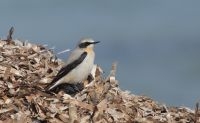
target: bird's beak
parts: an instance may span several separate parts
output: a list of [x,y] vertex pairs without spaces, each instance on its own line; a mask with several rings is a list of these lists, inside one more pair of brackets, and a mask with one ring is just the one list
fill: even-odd
[[96,44],[101,42],[99,41],[94,41],[96,42],[92,42],[92,44]]

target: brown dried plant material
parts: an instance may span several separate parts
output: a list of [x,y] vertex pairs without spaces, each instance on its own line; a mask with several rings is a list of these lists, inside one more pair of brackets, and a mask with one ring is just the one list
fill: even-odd
[[69,122],[72,123],[73,123],[78,120],[77,112],[77,108],[72,101],[71,103],[70,101],[69,108]]
[[13,43],[8,43],[0,40],[0,123],[31,123],[29,122],[38,123],[44,122],[55,123],[86,123],[90,122],[99,123],[108,123],[112,122],[119,123],[151,123],[160,122],[167,123],[184,122],[197,123],[200,121],[199,110],[197,107],[195,111],[185,107],[168,107],[165,105],[159,104],[150,98],[149,97],[133,95],[128,91],[122,91],[118,85],[118,82],[115,77],[117,64],[115,62],[112,66],[111,71],[108,77],[104,77],[102,68],[95,64],[91,73],[92,77],[91,81],[86,80],[84,89],[80,92],[73,96],[66,94],[62,91],[56,94],[46,93],[43,88],[48,85],[64,63],[54,55],[52,51],[40,45],[37,45],[12,39]]

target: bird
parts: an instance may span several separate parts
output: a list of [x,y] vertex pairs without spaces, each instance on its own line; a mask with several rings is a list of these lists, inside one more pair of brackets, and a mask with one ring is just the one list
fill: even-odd
[[94,64],[95,54],[94,49],[94,45],[100,42],[101,41],[95,41],[91,38],[82,38],[77,45],[74,50],[72,50],[68,58],[65,63],[65,65],[61,68],[57,74],[47,87],[46,86],[45,90],[50,91],[54,89],[59,85],[65,83],[72,84],[76,84],[83,81],[87,79],[87,78],[90,74]]

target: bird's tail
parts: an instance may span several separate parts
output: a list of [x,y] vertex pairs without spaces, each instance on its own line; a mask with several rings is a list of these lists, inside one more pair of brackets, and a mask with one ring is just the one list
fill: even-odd
[[49,85],[48,84],[45,88],[46,91],[50,91],[54,89],[55,89],[56,86],[60,84],[61,84],[61,80],[57,80],[59,81],[54,81],[56,82],[52,81]]

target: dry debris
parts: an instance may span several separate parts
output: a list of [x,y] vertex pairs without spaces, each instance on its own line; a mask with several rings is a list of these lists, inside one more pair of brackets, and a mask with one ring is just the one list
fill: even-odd
[[126,91],[122,91],[118,86],[118,82],[115,77],[116,67],[114,63],[109,76],[105,78],[103,77],[101,68],[97,65],[93,66],[92,74],[95,79],[91,82],[85,81],[85,86],[83,90],[77,94],[73,96],[66,94],[62,91],[56,94],[45,93],[44,88],[53,78],[61,67],[63,63],[62,61],[56,58],[52,51],[42,46],[16,40],[12,41],[15,43],[10,43],[0,40],[0,123],[44,123],[48,122],[53,123],[127,123],[158,123],[156,122],[165,123],[195,123],[200,122],[200,115],[199,108],[195,111],[185,107],[169,107],[159,104],[148,97],[134,95]]

